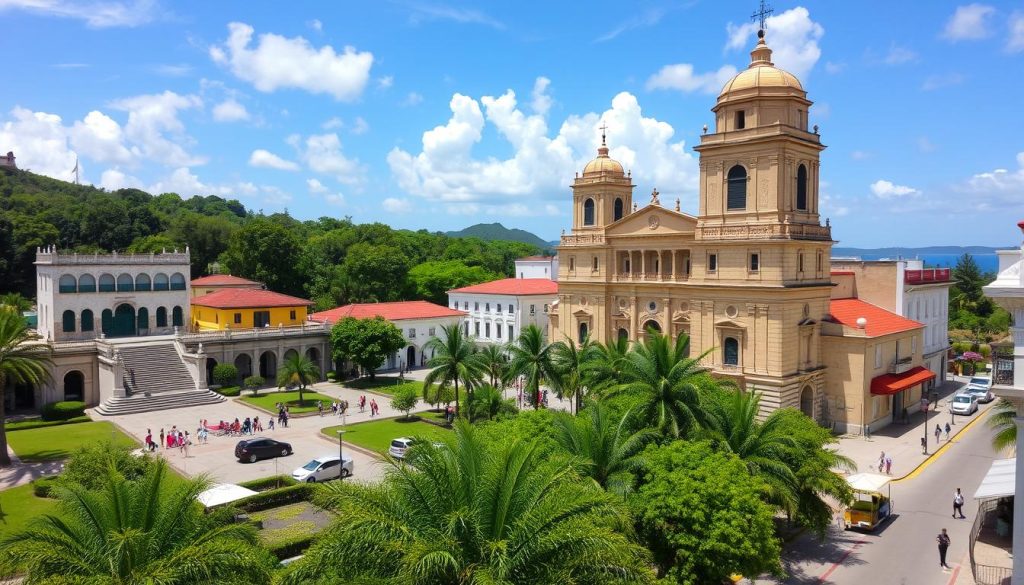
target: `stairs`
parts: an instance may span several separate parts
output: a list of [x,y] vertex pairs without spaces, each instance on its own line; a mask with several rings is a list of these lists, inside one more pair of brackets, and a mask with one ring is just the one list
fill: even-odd
[[227,400],[222,396],[208,390],[191,390],[178,392],[164,392],[147,396],[143,394],[139,394],[126,397],[116,397],[108,399],[95,409],[97,413],[107,416],[122,415],[218,403]]
[[154,395],[166,392],[179,392],[196,389],[196,382],[182,362],[172,342],[157,344],[131,345],[122,345],[118,348],[125,367],[123,380],[130,396],[144,394]]

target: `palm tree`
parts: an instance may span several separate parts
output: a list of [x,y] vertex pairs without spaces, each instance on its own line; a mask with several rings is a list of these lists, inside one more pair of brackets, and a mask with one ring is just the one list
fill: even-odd
[[19,312],[28,311],[32,309],[33,303],[31,299],[26,298],[19,293],[15,292],[12,292],[0,295],[0,305],[12,307]]
[[434,356],[427,363],[431,370],[424,379],[423,383],[426,399],[426,389],[436,383],[442,385],[454,384],[455,394],[455,413],[457,418],[460,413],[459,386],[460,380],[469,393],[482,379],[480,361],[475,355],[474,342],[466,336],[458,323],[442,327],[443,338],[433,337],[424,345],[424,350],[431,350]]
[[[502,392],[487,384],[483,384],[474,390],[471,399],[467,404],[470,410],[471,418],[485,417],[489,421],[502,412],[505,401]],[[510,404],[508,408],[514,410],[514,406]],[[510,400],[508,402],[512,403],[514,401]]]
[[567,461],[548,458],[535,441],[488,445],[476,437],[472,425],[459,420],[454,434],[442,447],[425,442],[413,448],[415,455],[406,466],[393,462],[381,484],[332,483],[322,486],[321,503],[338,514],[333,525],[281,579],[286,585],[317,581],[427,585],[441,583],[523,585],[559,583],[645,583],[652,578],[645,551],[628,537],[629,518],[622,503],[576,475]]
[[597,342],[594,358],[588,362],[585,371],[585,376],[590,391],[599,393],[622,382],[622,365],[628,355],[630,348],[630,341],[625,337],[617,337],[603,344]]
[[536,324],[531,324],[522,330],[519,337],[515,343],[509,346],[510,360],[509,368],[510,376],[515,377],[524,377],[524,392],[536,410],[540,406],[538,398],[541,385],[546,385],[559,392],[559,374],[554,364],[553,357],[553,346],[546,343],[543,332]]
[[633,488],[633,473],[642,467],[643,460],[640,454],[646,445],[656,437],[654,431],[646,429],[630,434],[629,411],[617,421],[613,418],[604,404],[597,402],[591,404],[576,417],[564,412],[555,413],[553,438],[566,452],[573,456],[582,468],[581,472],[590,477],[603,489],[621,496],[627,495]]
[[303,392],[307,384],[313,384],[320,380],[321,374],[318,366],[305,356],[297,353],[285,360],[277,374],[277,385],[279,389],[294,384],[298,384],[299,400],[299,404],[303,404]]
[[21,384],[37,386],[49,379],[51,362],[49,347],[40,342],[40,337],[29,328],[24,318],[17,309],[7,306],[0,306],[0,467],[11,466],[11,461],[8,453],[5,429],[5,393],[8,382],[14,385]]
[[552,345],[552,362],[559,378],[557,393],[560,399],[566,396],[572,398],[574,403],[571,407],[578,412],[582,404],[583,395],[587,388],[587,369],[590,363],[596,359],[598,351],[596,344],[587,337],[578,346],[570,338]]
[[640,399],[637,412],[645,423],[651,425],[668,438],[686,437],[699,426],[713,426],[714,422],[703,408],[701,402],[702,390],[713,388],[719,385],[700,365],[700,361],[710,350],[695,358],[686,357],[689,340],[685,334],[681,334],[673,345],[667,336],[652,332],[643,342],[634,346],[620,365],[622,381],[604,394],[607,399],[627,393]]
[[999,403],[993,408],[993,413],[986,424],[994,431],[992,439],[992,446],[996,451],[1015,450],[1017,435],[1017,427],[1015,421],[1017,414],[1016,408],[1011,402],[1001,399]]
[[477,354],[481,367],[482,372],[488,377],[491,387],[504,389],[505,382],[508,364],[508,358],[507,351],[503,344],[490,344],[482,348]]
[[164,460],[158,459],[140,479],[127,480],[111,467],[102,488],[94,491],[73,483],[55,486],[54,491],[61,503],[60,513],[41,516],[20,533],[7,535],[0,543],[0,562],[5,570],[18,569],[29,575],[26,582],[97,583],[159,583],[167,585],[187,585],[197,583],[270,583],[273,562],[259,546],[255,530],[247,523],[222,523],[203,513],[195,497],[209,485],[204,479],[185,480],[173,478]]

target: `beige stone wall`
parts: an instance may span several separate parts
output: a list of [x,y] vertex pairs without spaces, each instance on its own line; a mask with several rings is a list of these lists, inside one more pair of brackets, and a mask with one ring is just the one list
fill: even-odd
[[832,264],[832,270],[853,272],[856,283],[856,296],[860,299],[893,312],[899,312],[896,304],[898,298],[902,295],[902,291],[897,290],[897,267],[896,262],[869,262],[836,260]]

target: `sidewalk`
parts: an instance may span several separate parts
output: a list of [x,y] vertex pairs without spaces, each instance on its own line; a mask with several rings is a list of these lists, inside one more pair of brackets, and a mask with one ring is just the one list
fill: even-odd
[[[928,453],[923,455],[920,442],[925,433],[925,413],[918,412],[911,415],[909,424],[893,423],[865,438],[861,435],[842,435],[838,437],[838,450],[856,463],[858,472],[876,472],[880,453],[884,451],[893,461],[891,474],[894,479],[902,478],[910,474],[948,442],[955,442],[956,436],[973,421],[983,416],[997,401],[979,405],[979,411],[972,416],[956,416],[951,428],[951,436],[947,442],[944,432],[945,424],[951,422],[949,403],[953,395],[966,385],[967,377],[951,376],[943,386],[937,389],[939,397],[937,407],[927,412],[927,427]],[[943,430],[939,444],[935,444],[934,428],[937,423]]]

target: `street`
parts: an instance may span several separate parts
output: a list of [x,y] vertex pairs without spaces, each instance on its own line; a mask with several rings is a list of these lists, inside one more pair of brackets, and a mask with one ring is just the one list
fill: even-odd
[[[756,584],[769,584],[902,585],[972,583],[968,558],[968,539],[977,505],[972,496],[994,459],[1008,457],[1006,453],[997,455],[990,445],[991,433],[983,420],[954,439],[953,444],[919,473],[891,484],[894,517],[874,533],[846,531],[834,525],[823,542],[806,533],[786,546],[783,554],[784,568],[788,575],[784,580],[758,578]],[[953,570],[942,570],[939,565],[936,536],[942,528],[947,528],[952,541],[946,561]],[[966,519],[952,519],[952,494],[958,486],[966,497],[964,508]]]

